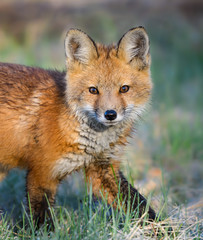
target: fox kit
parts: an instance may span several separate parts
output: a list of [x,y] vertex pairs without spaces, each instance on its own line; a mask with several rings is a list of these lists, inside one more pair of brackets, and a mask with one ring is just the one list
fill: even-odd
[[[141,26],[130,30],[121,38],[117,45],[106,46],[97,44],[85,33],[76,29],[72,29],[67,33],[65,41],[66,64],[67,68],[66,72],[61,72],[12,64],[0,63],[0,179],[4,178],[10,169],[18,167],[27,169],[27,191],[34,219],[39,225],[43,223],[46,215],[50,217],[48,201],[53,206],[58,184],[68,175],[83,168],[87,182],[92,185],[93,194],[100,198],[102,193],[106,196],[108,203],[116,207],[117,205],[116,199],[119,191],[125,207],[129,204],[131,211],[138,211],[140,216],[144,213],[147,203],[145,198],[134,188],[129,184],[120,170],[119,151],[127,143],[127,139],[132,133],[132,127],[148,103],[151,91],[149,41],[147,33]],[[155,211],[149,206],[148,211],[149,219],[155,220]]]

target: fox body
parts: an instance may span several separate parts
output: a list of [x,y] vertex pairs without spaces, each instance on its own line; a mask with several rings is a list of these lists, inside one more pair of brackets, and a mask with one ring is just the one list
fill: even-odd
[[[0,63],[0,179],[4,178],[10,169],[18,167],[27,169],[27,188],[34,217],[38,224],[43,223],[46,213],[50,217],[47,199],[53,205],[58,184],[66,176],[84,167],[87,180],[91,185],[94,195],[99,197],[101,193],[106,194],[108,203],[116,207],[116,199],[119,189],[126,206],[130,197],[131,210],[138,209],[140,217],[146,209],[146,199],[129,184],[119,169],[120,161],[119,152],[127,142],[127,138],[132,134],[132,127],[148,103],[151,91],[149,43],[147,32],[140,27],[129,30],[121,39],[117,45],[107,46],[96,44],[90,37],[80,30],[72,29],[66,34],[65,45],[67,71],[61,72],[12,64]],[[155,213],[150,206],[148,212],[150,220],[155,218]]]

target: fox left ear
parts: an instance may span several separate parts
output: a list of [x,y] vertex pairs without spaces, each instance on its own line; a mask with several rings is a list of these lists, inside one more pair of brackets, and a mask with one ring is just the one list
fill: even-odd
[[118,43],[117,54],[118,58],[122,59],[127,63],[131,64],[133,67],[137,67],[140,70],[145,69],[143,68],[149,67],[150,63],[149,44],[149,39],[147,34],[144,28],[142,27],[138,27],[130,30],[125,34],[123,36]]
[[68,65],[70,65],[75,62],[78,62],[82,64],[88,64],[90,60],[91,60],[98,57],[97,48],[95,43],[94,42],[87,34],[80,30],[76,29],[71,29],[67,32],[65,40],[65,49],[67,60]]

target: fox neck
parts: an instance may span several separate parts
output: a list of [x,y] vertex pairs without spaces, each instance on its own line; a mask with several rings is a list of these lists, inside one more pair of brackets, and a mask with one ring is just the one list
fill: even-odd
[[85,149],[85,152],[91,154],[98,155],[105,152],[111,154],[109,155],[113,154],[113,153],[115,149],[114,144],[122,137],[126,137],[124,133],[127,126],[122,123],[118,123],[117,125],[110,126],[106,126],[95,119],[89,118],[88,116],[78,117],[80,123],[79,134],[78,143],[81,149]]

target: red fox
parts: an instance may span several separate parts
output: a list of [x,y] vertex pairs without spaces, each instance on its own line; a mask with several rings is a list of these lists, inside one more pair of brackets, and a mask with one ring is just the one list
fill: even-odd
[[46,216],[51,217],[48,200],[51,206],[53,205],[58,184],[68,175],[83,168],[87,182],[92,185],[93,194],[100,198],[102,193],[106,196],[108,203],[116,207],[116,200],[119,190],[125,206],[129,203],[131,211],[139,211],[139,217],[147,210],[149,219],[154,220],[156,216],[154,210],[150,207],[146,209],[147,201],[138,191],[129,184],[119,169],[120,161],[119,154],[120,148],[127,144],[127,138],[132,135],[132,128],[149,101],[152,87],[150,75],[150,64],[149,41],[148,35],[143,27],[138,27],[129,30],[120,40],[117,45],[104,46],[96,43],[85,33],[80,30],[74,29],[69,30],[65,39],[66,64],[67,70],[62,72],[0,62],[0,179],[4,178],[10,169],[17,167],[27,169],[26,187],[35,221],[40,225],[44,222]]

